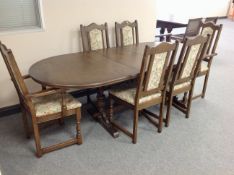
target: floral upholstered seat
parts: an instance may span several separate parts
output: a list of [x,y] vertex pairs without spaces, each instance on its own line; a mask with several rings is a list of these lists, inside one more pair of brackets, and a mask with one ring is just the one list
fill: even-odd
[[[42,90],[35,92],[31,93],[28,88],[24,80],[32,78],[30,75],[22,75],[16,61],[11,49],[8,49],[5,45],[0,42],[0,51],[12,80],[17,92],[19,98],[23,121],[26,137],[30,138],[31,133],[33,133],[35,142],[36,150],[36,156],[40,157],[44,154],[66,147],[75,144],[82,144],[82,138],[80,126],[81,114],[81,103],[77,100],[67,93],[65,89],[53,88],[46,88],[42,87]],[[74,137],[68,140],[55,144],[42,147],[41,143],[40,134],[40,125],[47,122],[52,121],[58,120],[61,125],[63,122],[64,118],[68,117],[74,115],[75,115],[76,119],[76,133]],[[31,125],[34,132],[31,132],[28,119],[31,118]],[[43,69],[39,70],[43,72]]]
[[217,17],[210,17],[205,20],[205,22],[201,23],[201,30],[200,34],[205,37],[207,37],[209,34],[209,40],[207,43],[207,45],[206,54],[205,54],[203,59],[197,76],[200,77],[200,76],[204,76],[203,82],[202,84],[201,93],[198,93],[200,94],[194,96],[193,99],[200,98],[198,97],[204,98],[206,93],[210,71],[212,63],[213,58],[217,55],[216,48],[217,50],[217,45],[219,40],[223,25],[222,24],[216,25],[217,19]]
[[[156,88],[159,87],[161,78],[163,71],[167,54],[167,52],[162,52],[164,53],[156,54],[154,56],[155,58],[152,64],[152,70],[150,71],[149,80],[148,86],[146,88],[147,90],[151,90]],[[122,89],[112,90],[110,93],[115,96],[133,105],[135,104],[136,88],[129,88],[131,89],[120,90]],[[156,93],[154,94],[140,98],[139,101],[140,104],[145,102],[153,100],[161,97],[161,93]]]
[[122,28],[123,36],[123,42],[124,46],[128,45],[132,45],[134,40],[132,31],[132,27],[128,26]]
[[124,46],[132,45],[137,44],[139,43],[138,28],[138,23],[136,19],[134,22],[124,21],[120,23],[116,22],[115,23],[115,27],[116,45],[117,47]]
[[[185,65],[184,69],[182,73],[182,78],[186,78],[189,77],[193,69],[194,64],[196,64],[196,58],[199,51],[201,45],[199,44],[197,44],[192,46],[188,56],[188,58]],[[180,90],[178,89],[189,87],[191,84],[190,80],[189,82],[185,82],[178,84],[174,86],[174,90]]]
[[192,72],[193,68],[196,63],[196,59],[199,52],[199,50],[201,46],[201,44],[197,44],[192,46],[191,45],[191,49],[189,53],[188,58],[185,64],[181,78],[184,78],[189,77]]
[[[195,63],[196,65],[196,58],[199,51],[201,45],[199,44],[197,44],[192,46],[188,56],[188,58],[184,67],[181,78],[185,78],[189,77],[192,72],[194,65]],[[190,80],[189,82],[185,82],[175,85],[173,90],[175,91],[179,90],[183,88],[183,89],[190,86],[191,84]],[[169,92],[169,87],[168,90]]]
[[165,122],[167,127],[169,126],[171,111],[172,106],[176,107],[179,110],[184,113],[186,118],[188,118],[190,113],[193,93],[195,83],[198,72],[201,65],[201,62],[204,57],[205,53],[207,49],[207,44],[209,40],[209,37],[205,37],[201,35],[199,35],[195,37],[188,37],[184,39],[182,48],[181,53],[178,59],[178,61],[174,69],[175,70],[173,75],[172,80],[170,83],[170,88],[167,94],[168,94],[168,105],[166,118]]
[[108,28],[107,23],[101,24],[99,25],[95,23],[90,23],[92,24],[86,25],[88,26],[80,25],[81,36],[83,49],[84,52],[97,50],[100,49],[105,49],[110,47],[109,44]]
[[91,50],[103,49],[103,44],[102,35],[102,31],[97,29],[94,29],[89,32],[90,42]]
[[[53,94],[51,95],[41,97],[33,98],[32,97],[32,101],[35,107],[36,115],[36,117],[40,117],[43,116],[57,113],[61,112],[61,100],[62,102],[61,94]],[[67,110],[75,109],[76,108],[81,107],[81,103],[70,95],[71,94],[66,94],[64,99],[66,103]]]
[[[111,94],[133,105],[135,104],[136,88],[132,88],[130,89],[117,89],[110,91]],[[161,93],[157,93],[155,94],[143,97],[139,99],[139,103],[141,104],[145,102],[153,100],[161,97]]]
[[[131,137],[133,143],[135,144],[137,140],[137,133],[139,113],[141,114],[157,127],[159,133],[162,131],[163,115],[166,93],[166,88],[168,84],[169,79],[171,76],[172,68],[174,63],[175,57],[179,42],[173,43],[168,43],[164,42],[156,44],[153,48],[147,45],[146,44],[143,56],[141,66],[140,73],[137,79],[137,85],[133,88],[117,88],[109,92],[109,99],[109,117],[111,122],[115,127],[124,132],[127,136]],[[122,104],[127,106],[134,110],[133,121],[133,128],[132,132],[116,123],[112,117],[114,112],[113,107],[112,99],[117,101],[118,104]],[[158,114],[151,112],[149,108],[156,105],[160,105],[160,109]]]
[[184,88],[190,86],[191,83],[190,82],[186,82],[184,83],[178,84],[174,86],[174,90],[178,90],[182,88]]
[[208,71],[209,68],[208,67],[207,63],[203,62],[202,62],[200,70],[200,72],[203,72]]
[[[212,36],[214,33],[214,29],[213,29],[210,27],[204,27],[202,30],[202,36],[206,37],[208,34]],[[209,70],[209,68],[207,62],[202,61],[201,66],[199,71],[201,72],[205,72]],[[208,44],[211,44],[212,43],[210,39],[210,43]]]
[[214,31],[215,30],[210,27],[204,27],[201,34],[203,34],[201,35],[205,37],[209,34],[210,35],[212,35]]

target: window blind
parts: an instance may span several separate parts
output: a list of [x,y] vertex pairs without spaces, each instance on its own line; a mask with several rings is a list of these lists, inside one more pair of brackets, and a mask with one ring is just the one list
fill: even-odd
[[41,27],[41,22],[40,17],[39,8],[37,0],[0,0],[0,31],[4,31],[20,29],[25,29],[36,28]]

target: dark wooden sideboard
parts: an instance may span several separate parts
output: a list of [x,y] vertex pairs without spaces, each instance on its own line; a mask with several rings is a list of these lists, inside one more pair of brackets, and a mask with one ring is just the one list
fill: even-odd
[[160,28],[160,33],[159,38],[160,36],[160,41],[163,41],[164,39],[164,35],[166,29],[168,34],[169,34],[172,32],[173,28],[175,28],[186,27],[187,25],[187,24],[175,22],[170,21],[158,20],[156,22],[156,28]]

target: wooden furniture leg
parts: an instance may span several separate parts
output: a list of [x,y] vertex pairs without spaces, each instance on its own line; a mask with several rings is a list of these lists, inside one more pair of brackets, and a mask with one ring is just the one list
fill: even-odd
[[158,129],[158,133],[161,133],[162,129],[163,117],[163,113],[164,103],[164,99],[160,105],[160,109],[159,120]]
[[209,70],[208,72],[205,76],[204,82],[203,86],[202,93],[201,97],[204,98],[205,98],[205,94],[206,92],[207,86],[209,75]]
[[40,140],[39,128],[37,123],[34,122],[33,127],[34,133],[34,137],[36,148],[36,155],[37,157],[41,157],[42,156],[42,152]]
[[23,124],[26,136],[26,138],[28,138],[29,140],[30,136],[30,130],[28,121],[27,114],[24,108],[22,107],[21,106],[22,116]]
[[189,95],[187,103],[187,107],[186,116],[184,117],[189,118],[190,109],[191,109],[192,96],[193,92],[193,88],[192,88],[189,93]]
[[80,144],[78,145],[82,144],[83,141],[82,138],[81,130],[80,125],[81,116],[81,112],[82,111],[78,110],[76,116],[77,121],[76,126],[76,130],[77,132],[76,136],[77,140],[77,144]]
[[168,127],[169,126],[170,118],[172,103],[173,97],[171,93],[169,91],[170,94],[168,96],[167,111],[166,115],[165,126]]
[[139,111],[136,109],[134,109],[134,115],[133,128],[133,132],[132,143],[136,144],[137,140],[137,133],[138,123]]
[[119,136],[119,132],[113,126],[110,120],[110,116],[109,118],[106,112],[108,111],[104,108],[106,107],[105,102],[105,97],[103,88],[98,88],[97,94],[97,98],[96,111],[94,112],[90,110],[87,111],[92,115],[94,119],[100,123],[104,129],[105,129],[110,133],[112,137],[117,138]]

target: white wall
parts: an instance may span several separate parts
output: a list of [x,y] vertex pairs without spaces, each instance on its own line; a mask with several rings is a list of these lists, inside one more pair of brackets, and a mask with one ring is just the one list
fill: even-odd
[[189,18],[207,17],[212,16],[226,16],[227,14],[229,3],[230,0],[157,0],[157,17],[158,19],[175,21],[182,22],[187,22]]
[[[136,19],[138,20],[139,30],[140,42],[149,41],[153,41],[155,33],[156,9],[156,4],[155,0],[76,0],[42,0],[45,25],[46,28],[44,32],[26,33],[3,35],[0,34],[0,40],[10,48],[12,49],[21,70],[23,74],[27,73],[30,66],[37,61],[47,57],[67,53],[81,51],[81,46],[80,37],[78,32],[80,24],[87,25],[92,22],[101,23],[107,22],[110,28],[110,32],[111,45],[113,46],[114,42],[113,37],[114,39],[114,22],[119,21],[128,20],[132,21]],[[0,57],[0,107],[3,107],[16,104],[18,103],[17,95],[1,56]]]

